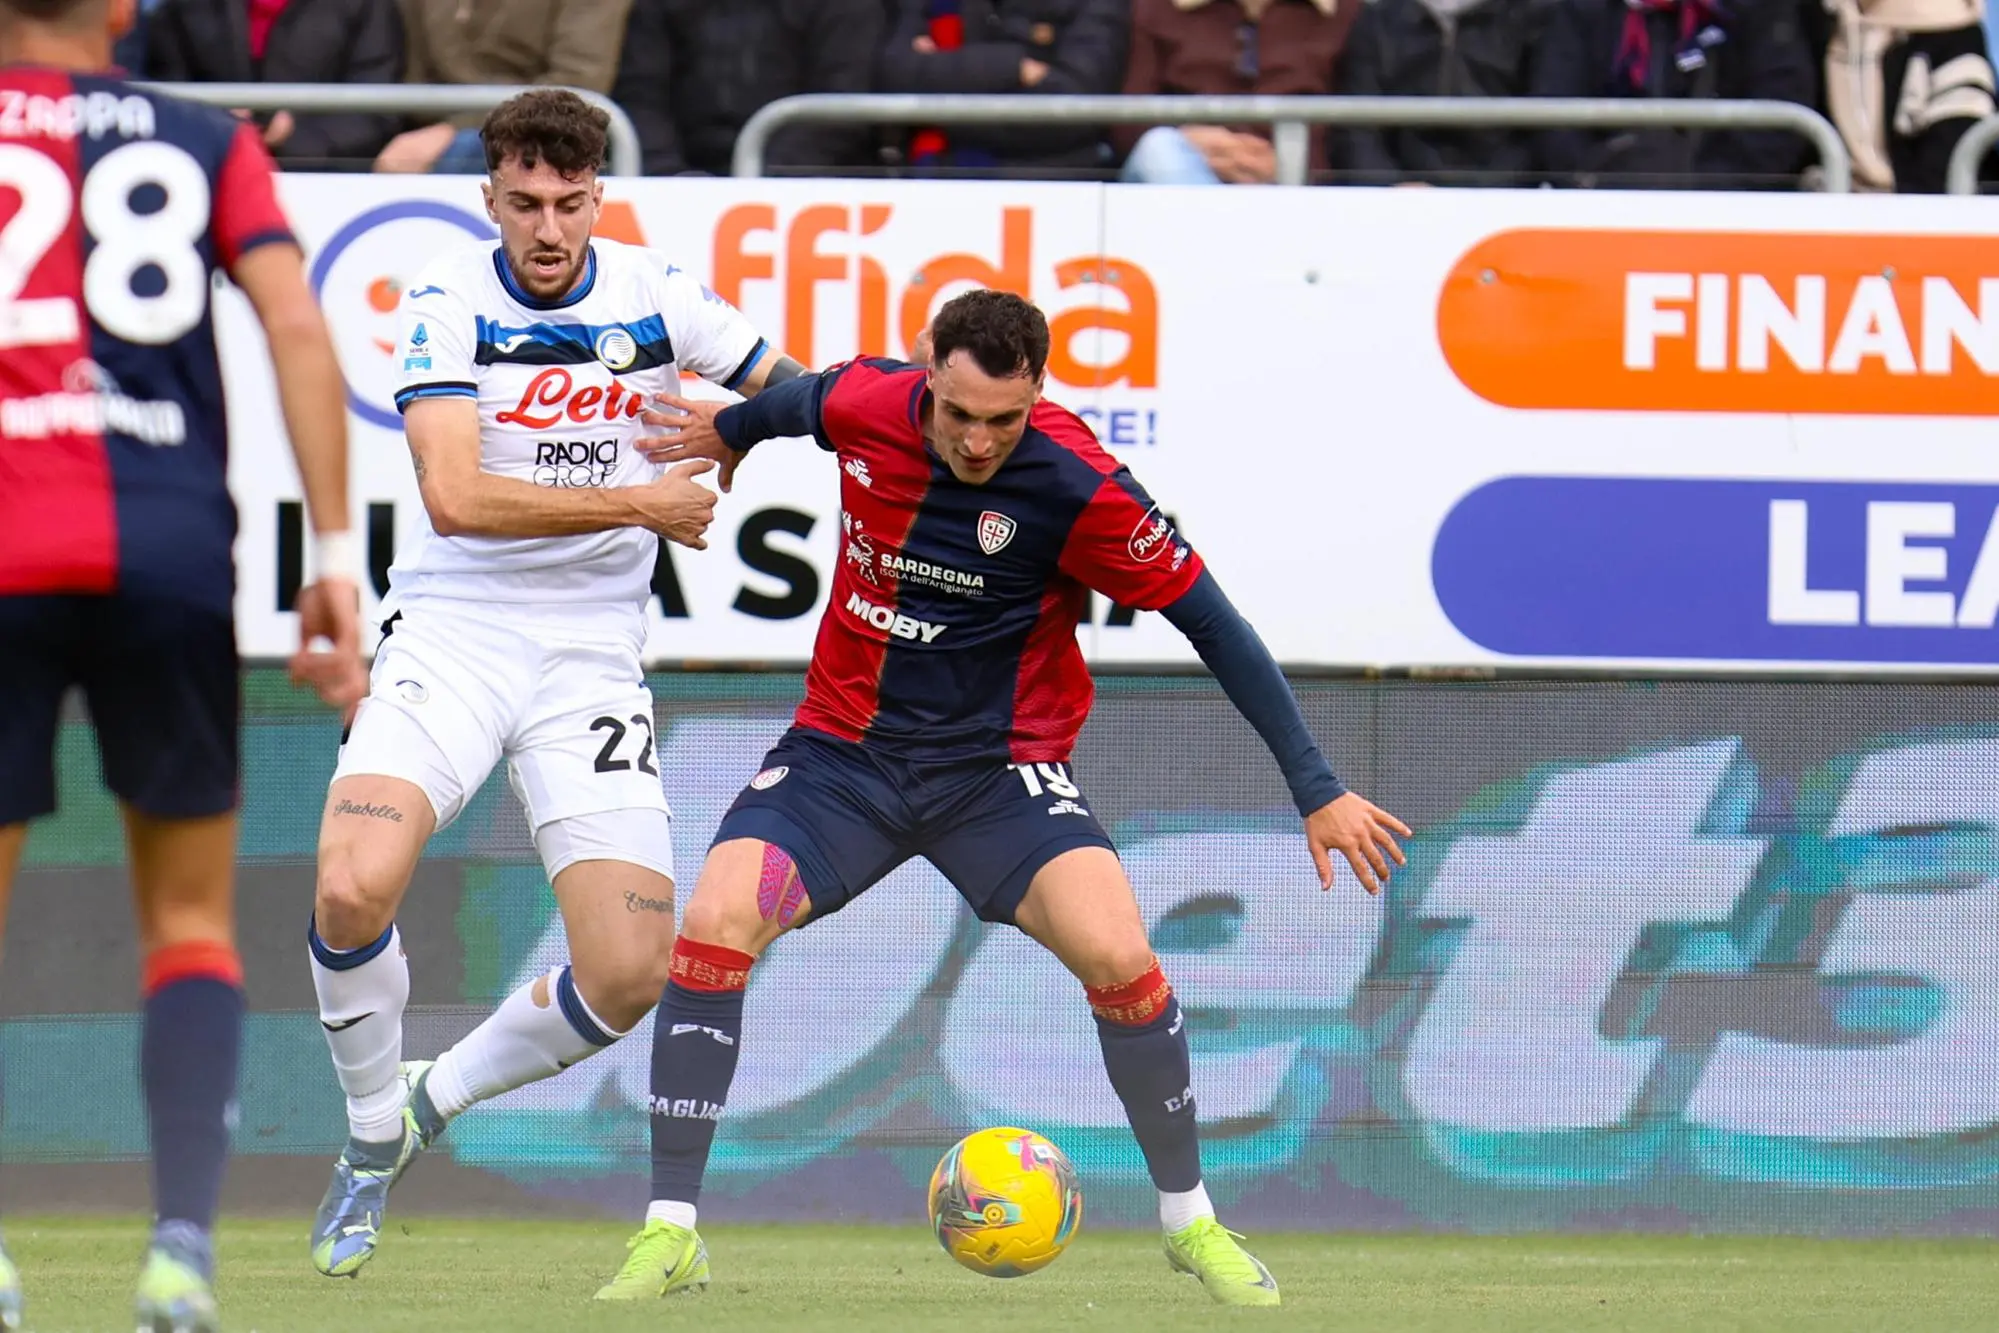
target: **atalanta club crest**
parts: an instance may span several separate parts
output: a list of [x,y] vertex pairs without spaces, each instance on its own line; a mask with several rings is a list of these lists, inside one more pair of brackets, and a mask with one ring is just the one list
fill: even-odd
[[988,555],[996,554],[1012,540],[1017,528],[1016,522],[1010,517],[996,511],[985,511],[980,515],[977,533],[980,547]]

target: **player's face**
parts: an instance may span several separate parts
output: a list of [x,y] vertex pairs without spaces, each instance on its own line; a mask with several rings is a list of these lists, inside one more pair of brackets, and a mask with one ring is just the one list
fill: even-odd
[[977,485],[990,480],[1019,442],[1027,426],[1029,414],[1042,391],[1043,377],[994,377],[985,373],[968,353],[956,350],[942,366],[933,364],[928,382],[933,398],[930,435],[937,452],[959,481]]
[[544,160],[529,170],[515,157],[504,162],[483,187],[489,215],[500,229],[506,260],[516,282],[530,295],[545,302],[565,296],[581,279],[586,263],[590,236],[601,209],[602,185],[593,174],[577,179],[566,178]]

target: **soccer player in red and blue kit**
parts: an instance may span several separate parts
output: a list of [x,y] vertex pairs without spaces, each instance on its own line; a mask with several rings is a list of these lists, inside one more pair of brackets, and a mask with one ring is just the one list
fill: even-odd
[[[138,1329],[198,1333],[215,1328],[210,1237],[228,1145],[244,1005],[232,910],[238,771],[239,674],[233,623],[235,510],[226,487],[227,434],[210,299],[212,274],[225,271],[248,296],[268,336],[287,425],[316,534],[318,577],[298,598],[303,647],[291,669],[336,707],[357,701],[365,685],[358,649],[358,560],[349,530],[344,390],[328,332],[274,193],[272,163],[254,129],[227,114],[138,89],[109,72],[112,44],[132,24],[134,0],[0,0],[0,911],[26,844],[27,821],[56,809],[54,755],[64,694],[80,687],[95,727],[104,777],[124,816],[143,962],[140,1066],[154,1167],[155,1229],[138,1285]],[[0,1254],[0,1328],[19,1327],[22,1294],[17,1269]]]
[[1040,399],[1050,334],[1041,311],[1014,294],[981,289],[950,300],[935,317],[928,367],[866,358],[795,380],[728,409],[667,398],[681,431],[648,449],[655,459],[714,457],[727,477],[752,444],[778,436],[811,436],[842,463],[843,549],[795,723],[725,816],[684,918],[655,1025],[652,1077],[653,1202],[627,1262],[599,1298],[638,1299],[707,1282],[708,1258],[693,1225],[703,1173],[740,1050],[744,994],[755,959],[781,932],[835,911],[913,855],[930,859],[983,920],[1012,924],[1052,951],[1085,987],[1107,1070],[1159,1193],[1167,1259],[1225,1305],[1277,1305],[1276,1281],[1217,1221],[1202,1183],[1188,1045],[1180,1008],[1148,942],[1132,888],[1067,763],[1094,694],[1075,634],[1091,588],[1129,606],[1160,611],[1186,636],[1282,765],[1324,887],[1334,879],[1329,850],[1341,852],[1370,893],[1386,880],[1406,826],[1341,785],[1320,753],[1278,666],[1149,496],[1074,414]]

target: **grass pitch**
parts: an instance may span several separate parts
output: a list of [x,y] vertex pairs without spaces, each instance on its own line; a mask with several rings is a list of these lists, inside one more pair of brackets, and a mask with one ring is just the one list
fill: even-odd
[[[1975,1241],[1848,1242],[1758,1238],[1253,1236],[1253,1249],[1281,1279],[1285,1304],[1277,1311],[1223,1311],[1211,1305],[1192,1281],[1169,1273],[1152,1234],[1085,1231],[1071,1252],[1044,1273],[1003,1283],[959,1270],[919,1227],[715,1227],[705,1230],[716,1278],[707,1294],[626,1308],[592,1306],[589,1296],[622,1258],[627,1229],[614,1224],[473,1221],[393,1218],[380,1254],[358,1281],[324,1280],[308,1267],[303,1222],[229,1221],[220,1230],[221,1294],[228,1333],[493,1333],[498,1330],[851,1330],[862,1333],[978,1325],[1033,1329],[1131,1329],[1154,1333],[1254,1324],[1294,1329],[1429,1331],[1490,1330],[1893,1330],[1900,1333],[1999,1328],[1999,1245]],[[145,1233],[141,1222],[12,1217],[5,1235],[28,1285],[28,1327],[36,1333],[104,1333],[131,1328],[128,1299]]]

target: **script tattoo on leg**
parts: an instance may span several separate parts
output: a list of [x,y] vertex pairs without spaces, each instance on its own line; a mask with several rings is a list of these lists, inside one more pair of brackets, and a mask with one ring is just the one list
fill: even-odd
[[354,815],[400,823],[404,821],[404,814],[398,809],[388,804],[358,803],[343,797],[335,803],[334,815]]
[[661,899],[649,897],[633,891],[627,891],[625,897],[628,913],[651,912],[671,915],[673,911],[672,899]]

